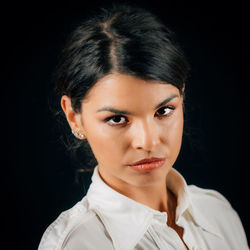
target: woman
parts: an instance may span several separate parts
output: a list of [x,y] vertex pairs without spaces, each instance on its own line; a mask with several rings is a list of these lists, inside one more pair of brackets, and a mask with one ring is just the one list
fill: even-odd
[[92,181],[86,196],[72,208],[62,213],[46,230],[39,245],[39,249],[157,249],[248,249],[246,237],[239,216],[224,197],[216,191],[203,189],[193,185],[187,185],[185,180],[179,172],[173,168],[181,148],[183,128],[183,104],[185,85],[189,67],[172,33],[152,14],[142,9],[124,5],[117,5],[103,10],[87,20],[73,32],[64,50],[58,71],[57,88],[61,96],[61,105],[73,134],[81,141],[87,141],[98,163],[94,169]]

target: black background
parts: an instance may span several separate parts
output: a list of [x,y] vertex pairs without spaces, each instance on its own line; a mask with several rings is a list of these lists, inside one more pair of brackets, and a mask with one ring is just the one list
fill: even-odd
[[[43,5],[36,2],[32,5],[18,4],[11,4],[2,8],[1,25],[2,43],[1,57],[3,71],[1,81],[2,124],[6,127],[2,129],[2,138],[7,139],[2,150],[3,155],[2,178],[4,201],[1,206],[8,212],[3,214],[3,218],[6,223],[6,242],[2,243],[10,249],[36,249],[44,230],[62,211],[69,208],[84,196],[90,182],[88,175],[84,184],[78,186],[74,181],[74,167],[70,157],[59,139],[61,131],[57,129],[57,123],[50,109],[49,97],[53,90],[53,74],[64,42],[69,33],[93,7],[108,2],[95,0],[79,5],[73,2],[56,6]],[[189,3],[152,1],[147,3],[132,1],[152,11],[163,19],[167,26],[175,32],[191,66],[191,73],[186,85],[186,99],[185,128],[192,136],[184,136],[182,150],[175,166],[186,179],[188,184],[194,184],[200,187],[214,189],[222,193],[230,202],[240,216],[248,238],[250,238],[249,195],[249,118],[249,29],[248,6],[238,1],[221,4],[210,2],[197,5]]]

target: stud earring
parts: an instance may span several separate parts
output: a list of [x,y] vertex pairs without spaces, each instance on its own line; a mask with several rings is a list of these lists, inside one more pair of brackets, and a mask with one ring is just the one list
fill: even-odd
[[82,140],[86,138],[83,137],[85,137],[82,133],[78,132],[77,132],[72,129],[72,134],[77,138]]

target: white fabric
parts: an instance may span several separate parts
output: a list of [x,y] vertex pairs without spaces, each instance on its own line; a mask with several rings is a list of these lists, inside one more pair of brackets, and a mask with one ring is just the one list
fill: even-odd
[[[144,249],[149,250],[185,249],[183,243],[176,232],[171,228],[167,226],[167,213],[158,211],[135,201],[121,194],[110,187],[102,180],[99,174],[97,164],[92,177],[92,182],[85,197],[72,208],[62,213],[46,230],[41,240],[38,250],[81,250],[85,249],[90,250],[109,250],[113,249],[118,250],[140,250]],[[194,185],[188,185],[180,173],[173,168],[167,176],[167,186],[177,197],[176,220],[176,224],[184,228],[183,240],[189,249],[210,249],[217,250],[232,249],[239,250],[249,249],[245,233],[239,217],[237,213],[223,195],[214,190],[200,188]]]

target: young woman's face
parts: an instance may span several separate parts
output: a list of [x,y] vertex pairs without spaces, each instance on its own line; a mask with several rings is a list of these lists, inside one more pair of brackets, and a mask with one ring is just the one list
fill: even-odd
[[[168,172],[176,160],[180,150],[182,140],[183,124],[183,114],[182,97],[177,88],[170,84],[166,84],[141,80],[132,76],[120,74],[111,74],[101,79],[89,92],[89,96],[82,104],[82,110],[80,114],[81,128],[80,130],[85,134],[96,159],[99,165],[99,170],[102,177],[108,184],[117,188],[125,188],[129,185],[138,187],[143,186],[156,185],[164,183]],[[160,168],[148,171],[139,172],[133,169],[129,165],[142,159],[153,157],[165,158],[164,164]]]

